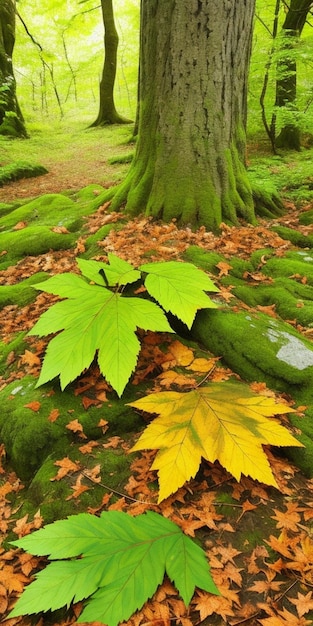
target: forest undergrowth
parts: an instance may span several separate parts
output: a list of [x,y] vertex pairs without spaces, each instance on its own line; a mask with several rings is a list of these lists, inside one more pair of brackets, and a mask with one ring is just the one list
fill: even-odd
[[[267,451],[280,490],[263,485],[244,477],[239,483],[218,464],[203,463],[197,477],[158,505],[156,475],[149,469],[155,452],[141,452],[131,464],[131,474],[122,492],[107,489],[100,467],[96,465],[90,471],[90,459],[98,443],[87,438],[81,425],[69,415],[67,424],[81,443],[87,464],[75,464],[66,457],[56,462],[56,480],[67,481],[71,487],[73,501],[79,502],[81,495],[95,486],[103,486],[102,498],[90,512],[96,515],[105,510],[119,510],[135,515],[153,509],[177,523],[185,533],[200,542],[207,552],[214,581],[221,592],[221,597],[198,591],[187,610],[169,580],[165,580],[151,600],[127,622],[128,626],[167,626],[171,624],[229,626],[311,626],[313,618],[313,538],[312,533],[313,481],[306,478],[283,456],[274,451]],[[214,282],[220,289],[220,301],[232,305],[232,286],[224,286],[218,281],[229,272],[233,258],[249,259],[252,252],[270,247],[278,257],[298,247],[274,231],[273,226],[285,226],[305,236],[313,235],[313,225],[299,224],[299,214],[313,209],[313,201],[302,190],[302,201],[297,203],[294,190],[285,197],[285,215],[275,220],[259,220],[257,227],[242,225],[236,228],[223,225],[218,236],[201,229],[195,232],[188,228],[178,228],[175,222],[168,224],[154,222],[144,217],[128,220],[118,229],[113,229],[99,245],[97,260],[103,260],[109,251],[136,266],[146,261],[179,260],[191,244],[222,254],[228,262],[217,264]],[[175,336],[163,336],[168,348],[166,355],[159,348],[160,338],[153,333],[146,333],[132,385],[148,380],[153,386],[153,391],[186,389],[196,368],[194,350]],[[41,270],[53,274],[76,270],[76,257],[84,252],[85,239],[104,225],[121,220],[121,214],[111,213],[107,204],[86,219],[86,235],[78,240],[74,248],[26,258],[0,272],[0,284],[15,284]],[[33,518],[21,516],[13,504],[17,493],[23,499],[23,483],[7,465],[5,450],[1,445],[0,494],[0,531],[3,537],[20,538],[45,524],[39,508]],[[5,542],[0,550],[0,613],[5,618],[25,586],[44,561],[11,548]],[[30,330],[52,299],[41,293],[35,301],[23,307],[6,307],[0,313],[0,321],[3,337]],[[101,378],[95,365],[73,385],[73,393],[81,397],[84,410],[95,404],[100,410],[109,400],[110,390]],[[18,366],[0,379],[0,389],[28,374],[38,377],[46,340],[30,337],[28,348],[19,358]],[[6,626],[68,626],[75,624],[82,607],[79,602],[66,614],[48,614],[35,620],[30,618],[15,618],[3,621]],[[11,183],[0,191],[0,200],[10,202],[19,197],[33,197],[46,191],[44,178]],[[207,379],[216,382],[232,378],[233,372],[209,355],[211,365]],[[134,443],[113,435],[105,445],[113,449],[120,447],[126,453]],[[55,173],[48,192],[62,192],[67,183]],[[313,328],[300,326],[294,319],[287,321],[308,339],[313,339]],[[275,393],[259,382],[251,385],[253,390],[275,398]],[[75,178],[78,188],[90,182],[101,182],[98,170],[93,181],[88,176]],[[275,318],[277,314],[274,306],[257,308]],[[292,398],[284,394],[283,401],[292,404]],[[28,409],[36,412],[39,408],[35,402]],[[49,419],[58,420],[57,410]],[[262,281],[261,272],[252,279]],[[8,358],[8,366],[15,357],[12,353]],[[278,162],[272,162],[272,168],[279,168]],[[247,311],[254,309],[243,305]]]

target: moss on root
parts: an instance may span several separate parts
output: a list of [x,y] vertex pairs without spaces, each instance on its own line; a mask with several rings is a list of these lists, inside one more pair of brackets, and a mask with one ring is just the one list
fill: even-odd
[[36,298],[38,293],[32,286],[43,281],[49,277],[48,273],[39,272],[22,281],[19,283],[12,285],[6,285],[0,286],[0,308],[1,308],[7,305],[14,304],[22,307]]
[[49,171],[46,168],[40,165],[32,164],[22,161],[18,161],[7,165],[0,167],[0,187],[10,182],[18,180],[24,178],[30,178],[40,176],[45,174]]

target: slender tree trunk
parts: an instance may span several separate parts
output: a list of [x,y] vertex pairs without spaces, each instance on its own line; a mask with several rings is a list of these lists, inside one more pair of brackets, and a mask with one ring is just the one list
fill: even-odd
[[12,58],[15,41],[15,0],[0,0],[0,134],[21,137],[26,137],[27,135],[22,114],[17,100],[16,91],[16,84],[13,69]]
[[105,56],[102,76],[100,84],[99,93],[100,98],[98,115],[96,121],[90,126],[99,126],[118,123],[130,123],[130,121],[119,115],[115,107],[114,98],[114,89],[117,65],[118,35],[115,24],[112,0],[101,0],[101,4],[104,28],[104,42]]
[[140,59],[139,128],[136,154],[128,175],[114,198],[112,206],[116,208],[126,201],[126,210],[132,214],[143,213],[168,221],[174,218],[180,223],[216,230],[223,220],[237,225],[239,216],[250,222],[255,221],[252,194],[245,167],[245,136],[247,97],[247,80],[251,48],[252,28],[255,0],[153,0],[142,0]]
[[[285,107],[296,110],[297,82],[297,68],[296,59],[294,53],[294,48],[300,37],[312,4],[312,0],[291,0],[289,8],[282,29],[281,42],[282,60],[278,62],[277,71],[279,76],[276,82],[276,94],[275,107]],[[284,125],[275,141],[276,147],[291,149],[300,150],[300,130],[296,122],[291,121]],[[287,54],[290,50],[290,55]]]

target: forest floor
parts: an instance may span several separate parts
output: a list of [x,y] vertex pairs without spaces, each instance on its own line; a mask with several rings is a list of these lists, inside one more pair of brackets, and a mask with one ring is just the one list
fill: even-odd
[[[198,590],[187,610],[171,583],[166,579],[151,600],[126,623],[130,626],[168,626],[175,623],[190,626],[202,623],[208,626],[258,626],[310,626],[313,622],[313,480],[307,479],[285,458],[268,451],[280,490],[269,487],[244,477],[239,483],[217,464],[204,464],[196,478],[160,504],[156,504],[155,474],[149,470],[154,453],[143,453],[131,464],[132,473],[121,494],[110,492],[103,486],[103,496],[93,513],[109,510],[120,510],[136,514],[152,508],[175,521],[189,535],[198,537],[207,551],[213,578],[222,595],[216,596]],[[155,253],[151,260],[176,260],[192,243],[219,252],[230,261],[234,255],[247,260],[254,250],[269,247],[278,251],[295,250],[295,246],[272,231],[274,224],[290,227],[305,235],[313,234],[313,226],[301,226],[298,221],[299,212],[313,209],[313,202],[308,201],[299,205],[288,199],[284,216],[276,220],[260,220],[258,227],[223,228],[218,236],[201,229],[195,233],[188,228],[177,228],[176,223],[160,224],[141,218],[129,221],[119,230],[112,230],[106,239],[103,254],[109,251],[137,266],[154,245]],[[10,548],[5,544],[0,550],[0,609],[6,626],[69,626],[76,623],[82,604],[78,604],[65,616],[41,616],[38,620],[25,617],[5,620],[6,615],[38,567],[39,559]],[[0,202],[10,202],[47,193],[59,193],[72,188],[79,189],[91,183],[103,183],[103,164],[100,159],[91,169],[84,167],[83,153],[78,164],[78,158],[53,166],[49,174],[42,177],[14,182],[0,189]],[[5,536],[21,537],[46,523],[39,511],[31,520],[27,515],[19,518],[19,513],[12,505],[16,493],[23,497],[23,483],[6,463],[5,449],[1,446],[2,466],[0,470],[0,532]],[[70,271],[75,268],[76,248],[27,258],[0,273],[1,284],[13,284],[39,271],[57,273],[61,270]],[[17,312],[7,307],[0,315],[3,334],[8,336],[31,328],[42,311],[42,301],[38,300]],[[1,387],[28,374],[38,375],[42,345],[32,339],[30,353],[19,360],[19,367],[1,379]],[[63,479],[71,479],[73,498],[79,500],[82,484],[87,491],[95,483],[102,485],[101,470],[84,480],[82,467],[76,468],[64,468]],[[144,377],[152,361],[159,358],[157,343],[149,340],[140,360],[140,373]],[[94,234],[108,216],[109,208],[105,206],[87,219],[88,232]],[[185,389],[184,376],[176,377],[173,385],[170,377],[159,378],[156,385],[164,389]],[[175,336],[172,351],[174,368],[185,348]],[[232,371],[222,367],[217,371],[213,368],[211,380],[231,377]],[[113,448],[121,444],[126,451],[130,444],[114,436],[108,443]],[[85,387],[95,403],[92,387],[98,379],[94,372]],[[308,338],[312,329],[290,322]],[[227,303],[231,297],[231,287],[221,293]],[[215,280],[228,271],[226,266],[221,266]],[[84,445],[90,445],[89,453],[94,443],[84,439]],[[275,305],[269,313],[275,317]],[[99,408],[104,401],[99,394]],[[285,396],[284,401],[292,401]]]

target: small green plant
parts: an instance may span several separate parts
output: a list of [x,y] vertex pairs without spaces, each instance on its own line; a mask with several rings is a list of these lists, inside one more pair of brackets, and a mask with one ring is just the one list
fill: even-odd
[[[43,283],[39,283],[33,287],[54,294],[66,299],[55,304],[42,315],[29,334],[42,336],[54,333],[60,333],[49,342],[37,387],[60,375],[62,389],[81,374],[84,369],[89,367],[96,354],[101,372],[120,397],[137,363],[140,346],[136,333],[137,328],[154,331],[173,332],[164,312],[169,312],[174,315],[190,328],[194,320],[197,310],[201,308],[213,308],[217,306],[203,291],[219,291],[207,275],[192,264],[176,262],[166,262],[143,264],[136,270],[132,265],[112,254],[108,254],[108,264],[90,260],[76,259],[82,276],[66,273],[54,276]],[[156,302],[131,295],[126,288],[140,280],[148,293]]]
[[214,594],[220,594],[210,575],[210,569],[204,551],[182,532],[176,524],[154,512],[149,512],[134,517],[119,511],[103,512],[100,518],[84,513],[53,523],[34,533],[11,543],[35,555],[48,555],[54,561],[36,575],[36,580],[28,586],[10,614],[8,618],[45,611],[55,610],[75,602],[90,598],[77,622],[99,621],[110,626],[115,626],[120,622],[126,620],[152,596],[166,573],[176,586],[186,605],[190,602],[196,586]]

